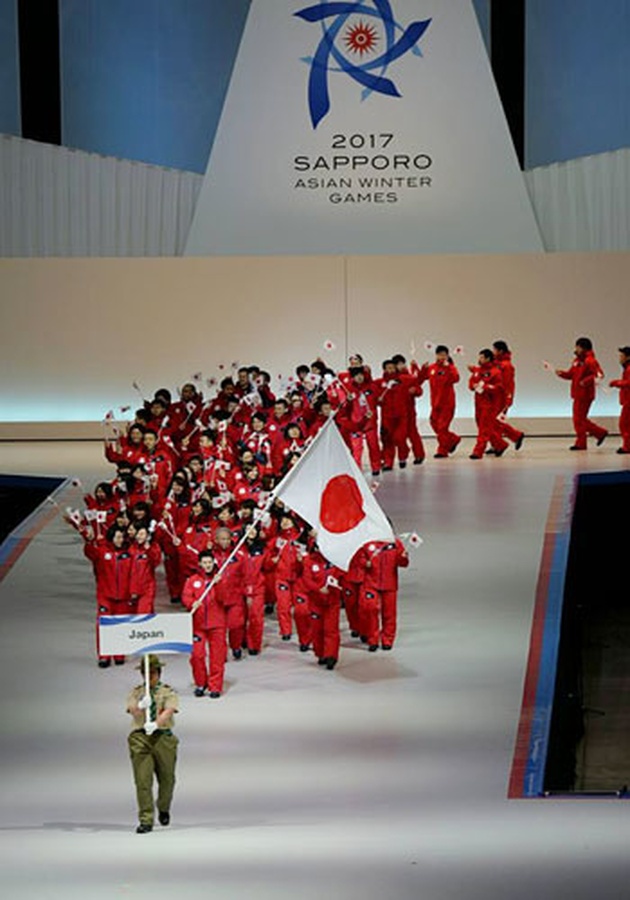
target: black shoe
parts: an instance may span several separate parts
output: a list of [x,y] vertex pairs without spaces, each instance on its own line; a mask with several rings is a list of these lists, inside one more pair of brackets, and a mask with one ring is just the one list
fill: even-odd
[[158,817],[159,823],[163,826],[168,826],[170,823],[170,812],[166,811],[158,811]]
[[444,453],[435,453],[433,457],[438,459],[441,458],[447,458],[448,456],[448,454]]
[[337,661],[337,659],[333,658],[328,658],[326,661],[326,669],[329,670],[333,670],[336,665]]
[[212,699],[217,699],[221,697],[221,692],[217,691],[211,691],[208,696]]
[[415,459],[414,457],[413,464],[416,465],[421,465],[424,461],[424,457],[416,457]]
[[306,643],[301,643],[299,648],[301,652],[307,652],[310,648],[310,644]]
[[232,655],[235,660],[240,660],[242,657],[242,650],[239,648],[232,650]]
[[360,635],[360,641],[365,644],[366,642],[367,644],[368,640],[367,636],[363,635]]
[[494,455],[498,458],[502,457],[504,454],[506,449],[505,447],[500,450],[496,450]]
[[203,697],[205,693],[205,687],[195,687],[194,692],[194,696],[197,697]]
[[376,652],[378,649],[378,644],[370,644],[368,648],[368,651],[371,652]]
[[392,645],[390,644],[382,644],[381,646],[383,651],[389,651],[392,649]]
[[171,597],[170,600],[171,604],[180,604],[181,602],[180,598],[178,597]]
[[472,454],[468,457],[472,460],[481,460],[482,458],[482,456],[477,454]]
[[360,636],[360,634],[358,631],[354,630],[351,631],[351,636],[354,638],[356,638]]
[[291,640],[292,635],[290,634],[282,634],[281,637],[282,641],[287,641]]
[[522,447],[525,436],[526,435],[522,432],[516,441],[514,447],[515,451],[519,451]]
[[608,435],[608,432],[607,432],[599,438],[597,439],[596,444],[598,447],[602,445]]
[[274,611],[274,606],[275,605],[267,603],[269,604],[265,604],[264,611],[265,615],[269,615],[273,613]]
[[125,664],[125,659],[124,657],[122,658],[116,658],[115,657],[114,662],[116,666],[120,666]]
[[136,834],[142,834],[151,832],[154,827],[150,824],[140,823],[136,829]]
[[568,448],[572,451],[584,451],[588,448],[575,445],[573,445]]
[[461,441],[461,437],[457,437],[456,441],[454,443],[451,447],[449,451],[449,453],[454,453],[459,445]]
[[622,447],[621,447],[616,450],[616,453],[621,455],[624,454],[630,454],[630,450],[627,450]]
[[399,468],[401,469],[405,469],[407,464],[406,461],[399,461]]
[[99,668],[103,669],[106,668],[110,667],[111,663],[111,659],[107,658],[108,659],[99,659],[97,664]]
[[327,664],[328,661],[326,657],[323,657],[318,659],[318,664],[319,666],[323,666]]
[[377,477],[380,476],[381,473],[379,469],[375,470],[372,470],[372,473],[371,473],[373,477]]
[[486,450],[484,455],[495,455],[496,453],[496,451],[492,448],[490,448]]
[[255,649],[250,649],[249,648],[248,653],[250,656],[254,656],[258,655],[260,651]]
[[382,472],[389,472],[393,470],[393,466],[383,466]]

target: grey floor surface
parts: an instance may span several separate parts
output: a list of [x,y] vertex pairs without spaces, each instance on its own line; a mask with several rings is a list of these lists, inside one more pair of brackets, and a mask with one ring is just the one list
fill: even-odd
[[[35,900],[167,897],[260,898],[447,900],[478,898],[605,900],[630,897],[630,805],[624,801],[506,800],[506,791],[521,700],[535,590],[546,519],[555,478],[577,472],[628,468],[628,458],[614,455],[615,440],[585,454],[570,454],[567,439],[530,439],[520,453],[473,463],[462,445],[456,457],[384,475],[377,496],[399,531],[419,530],[425,541],[401,579],[399,640],[392,654],[369,654],[344,631],[339,668],[324,672],[293,643],[284,645],[269,622],[263,655],[228,664],[228,690],[220,701],[193,698],[187,658],[171,656],[165,675],[183,698],[177,724],[181,747],[172,827],[137,837],[131,775],[126,750],[125,694],[137,679],[131,665],[105,671],[96,669],[93,651],[94,606],[91,576],[76,535],[57,518],[43,529],[0,585],[2,624],[0,635],[1,708],[0,897]],[[96,443],[0,444],[0,472],[80,476],[88,486],[110,473]]]

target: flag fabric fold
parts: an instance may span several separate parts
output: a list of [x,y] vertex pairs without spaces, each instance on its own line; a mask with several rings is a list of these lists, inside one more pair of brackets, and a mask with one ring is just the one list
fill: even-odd
[[355,552],[368,541],[394,541],[394,535],[391,526],[369,487],[360,469],[352,457],[333,418],[321,430],[305,454],[274,490],[273,495],[300,516],[316,530],[318,546],[323,556],[345,572]]

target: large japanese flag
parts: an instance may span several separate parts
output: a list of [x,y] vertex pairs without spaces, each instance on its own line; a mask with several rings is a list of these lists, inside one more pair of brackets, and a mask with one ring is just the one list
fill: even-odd
[[305,454],[274,490],[274,495],[316,529],[319,548],[324,557],[346,572],[355,552],[367,541],[394,541],[392,528],[369,488],[362,473],[348,450],[332,418],[321,430]]

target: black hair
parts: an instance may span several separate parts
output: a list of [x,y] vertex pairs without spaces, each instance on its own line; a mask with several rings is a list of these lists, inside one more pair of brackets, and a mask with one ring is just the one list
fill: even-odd
[[305,364],[301,364],[297,366],[295,371],[297,376],[304,375],[308,375],[310,370],[309,369],[308,365]]
[[119,532],[123,534],[126,541],[127,537],[127,533],[125,528],[121,526],[114,523],[108,529],[106,533],[106,539],[109,543],[113,542],[114,535]]
[[155,391],[153,401],[163,399],[166,405],[170,404],[172,399],[172,395],[170,390],[166,388],[161,388]]
[[392,364],[396,365],[395,364],[393,360],[394,359],[385,359],[382,363],[382,368],[385,369],[387,365]]
[[199,552],[198,559],[200,562],[202,558],[211,558],[214,562],[214,556],[213,552],[209,549],[204,549]]
[[349,368],[349,373],[351,377],[355,377],[361,374],[365,375],[365,370],[363,366],[354,366]]
[[266,424],[268,420],[268,418],[266,414],[258,411],[259,412],[255,412],[252,416],[252,421],[255,419],[260,421],[264,424]]
[[406,359],[402,354],[398,353],[393,356],[391,361],[396,365],[400,363],[405,364],[406,364]]
[[108,499],[112,499],[113,495],[113,489],[112,485],[108,482],[101,482],[96,485],[95,490],[101,489],[105,494]]
[[510,352],[508,346],[506,342],[502,340],[498,340],[493,343],[494,349],[501,353],[506,353]]
[[488,348],[484,348],[479,351],[479,355],[484,357],[484,358],[488,360],[492,360],[494,359],[494,355],[492,351]]
[[227,387],[230,386],[234,387],[234,383],[232,378],[231,376],[227,376],[222,379],[220,383],[220,389],[223,390]]
[[592,341],[586,337],[580,337],[575,341],[575,345],[581,348],[586,351],[592,351],[593,347]]
[[435,352],[436,354],[440,353],[444,353],[449,354],[449,348],[445,345],[440,344],[435,347]]

